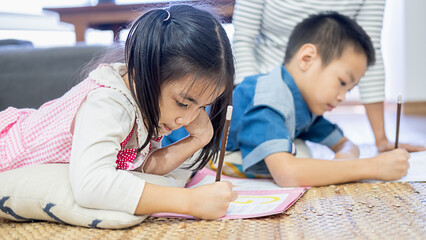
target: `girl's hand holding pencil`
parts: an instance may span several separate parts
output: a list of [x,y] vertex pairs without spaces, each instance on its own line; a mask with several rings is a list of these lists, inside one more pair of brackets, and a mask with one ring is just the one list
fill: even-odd
[[[232,189],[234,186],[230,182],[224,181],[220,182],[221,172],[221,167],[219,167],[217,173],[216,182],[214,183],[198,187],[191,189],[192,195],[191,199],[194,200],[190,205],[190,215],[204,219],[216,219],[222,217],[226,214],[230,202],[236,200],[238,196],[237,192]],[[225,123],[224,132],[222,136],[222,142],[219,159],[218,160],[220,165],[223,164],[229,126],[232,114],[232,106],[228,106],[226,116]],[[199,116],[201,124],[207,122],[202,120],[203,116]],[[213,135],[213,129],[211,129],[212,133]]]
[[233,186],[230,182],[226,181],[221,181],[189,189],[191,191],[189,205],[189,211],[188,215],[203,219],[216,219],[224,216],[229,208],[229,203],[237,199],[238,195],[236,191],[232,190]]
[[220,181],[221,177],[224,159],[226,148],[228,136],[230,126],[230,122],[232,117],[232,114],[233,108],[230,104],[227,108],[225,123],[223,135],[222,136],[220,153],[219,155],[217,173],[216,178],[216,182]]

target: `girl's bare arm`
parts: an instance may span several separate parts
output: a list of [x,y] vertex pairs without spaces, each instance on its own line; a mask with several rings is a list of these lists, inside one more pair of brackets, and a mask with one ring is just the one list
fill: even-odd
[[229,182],[216,182],[211,184],[189,189],[185,188],[166,187],[148,183],[146,183],[145,187],[136,209],[135,214],[148,214],[160,212],[169,212],[190,215],[198,218],[207,219],[214,219],[219,218],[225,215],[229,205],[229,203],[237,198],[237,193],[232,190],[232,184]]

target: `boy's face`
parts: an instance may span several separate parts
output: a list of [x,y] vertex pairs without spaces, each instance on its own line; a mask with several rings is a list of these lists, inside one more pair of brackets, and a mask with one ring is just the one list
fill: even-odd
[[367,68],[367,59],[365,54],[357,52],[352,47],[346,49],[340,58],[332,60],[328,65],[324,67],[319,56],[313,60],[312,64],[305,73],[305,78],[308,84],[304,84],[304,88],[301,92],[311,112],[317,115],[321,115],[326,111],[331,111],[341,102],[345,100],[346,94],[347,92],[357,85]]

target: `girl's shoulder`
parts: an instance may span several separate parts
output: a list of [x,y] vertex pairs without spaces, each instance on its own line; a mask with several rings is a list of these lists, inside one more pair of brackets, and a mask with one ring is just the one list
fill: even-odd
[[127,66],[123,63],[114,63],[110,64],[103,64],[99,65],[97,69],[93,70],[89,75],[88,78],[94,81],[102,87],[96,91],[101,91],[105,93],[105,94],[109,94],[119,102],[124,106],[129,114],[133,116],[133,120],[134,118],[137,126],[137,134],[138,147],[142,146],[145,140],[147,135],[147,131],[143,122],[144,122],[139,108],[129,89],[127,87],[122,77],[127,73]]
[[123,63],[113,63],[111,64],[102,64],[98,66],[98,68],[93,71],[89,74],[88,78],[100,85],[100,87],[113,89],[117,91],[126,98],[131,105],[135,108],[138,106],[130,91],[124,81],[123,77],[127,72],[127,66]]
[[126,75],[127,69],[125,63],[113,63],[111,64],[101,64],[94,70],[90,73],[88,77],[96,82],[102,86],[113,88],[123,92],[127,94],[127,93],[131,94],[123,80],[122,76]]

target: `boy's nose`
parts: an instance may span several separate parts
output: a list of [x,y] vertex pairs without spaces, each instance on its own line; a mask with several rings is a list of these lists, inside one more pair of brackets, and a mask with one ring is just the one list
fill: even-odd
[[343,102],[346,98],[346,92],[342,93],[339,93],[339,96],[338,94],[337,98],[339,102]]

